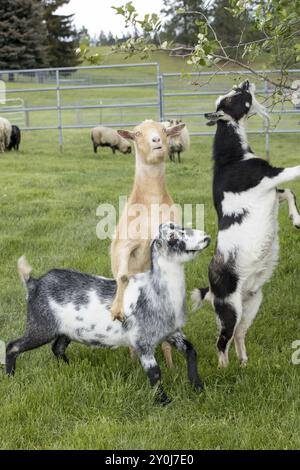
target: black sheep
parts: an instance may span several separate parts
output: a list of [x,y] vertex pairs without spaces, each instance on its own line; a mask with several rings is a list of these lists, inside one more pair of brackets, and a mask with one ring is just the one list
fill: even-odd
[[11,149],[18,150],[19,150],[19,146],[21,141],[21,132],[18,126],[14,125],[12,125],[12,130],[11,134],[10,143],[8,147],[8,150],[13,150]]

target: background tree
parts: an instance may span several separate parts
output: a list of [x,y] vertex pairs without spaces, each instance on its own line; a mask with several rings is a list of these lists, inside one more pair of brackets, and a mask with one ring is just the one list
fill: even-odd
[[109,31],[107,37],[107,45],[110,45],[111,46],[115,44],[115,38],[111,31]]
[[175,42],[187,46],[193,45],[197,40],[197,35],[199,31],[197,24],[195,24],[195,19],[193,15],[178,15],[177,11],[181,8],[188,11],[204,11],[209,15],[209,7],[205,5],[205,1],[199,0],[163,0],[164,8],[160,11],[166,18],[163,24],[161,35],[162,40],[174,41]]
[[[211,10],[212,26],[217,36],[222,43],[228,54],[241,58],[243,54],[243,50],[239,47],[239,43],[252,42],[263,37],[262,33],[260,31],[256,30],[254,18],[250,8],[241,12],[238,16],[232,14],[231,7],[231,0],[215,0]],[[213,38],[212,33],[210,30],[210,37]]]
[[70,0],[43,0],[41,1],[44,11],[44,18],[46,22],[47,30],[47,41],[48,47],[49,67],[65,67],[77,65],[81,61],[75,51],[79,45],[79,39],[75,28],[73,24],[73,19],[74,15],[60,15],[56,14],[56,10],[65,4],[68,4]]
[[[162,18],[156,14],[150,14],[140,17],[131,0],[121,7],[113,7],[117,14],[124,16],[126,27],[132,26],[140,29],[140,36],[136,39],[132,37],[115,49],[122,51],[129,55],[140,53],[144,57],[152,51],[162,50],[172,54],[181,50],[186,58],[188,63],[198,70],[202,67],[213,67],[217,72],[228,66],[235,65],[244,70],[253,74],[258,79],[268,82],[273,89],[272,98],[294,99],[295,95],[300,92],[298,85],[294,84],[288,72],[289,67],[296,66],[300,59],[300,0],[229,0],[227,10],[231,24],[236,20],[247,25],[251,36],[250,40],[242,38],[245,27],[240,28],[239,39],[235,35],[235,31],[231,30],[232,43],[230,48],[226,45],[230,35],[230,30],[225,35],[223,20],[218,22],[217,17],[224,8],[224,3],[217,0],[213,2],[205,2],[206,11],[196,7],[196,10],[190,10],[188,5],[179,8],[175,13],[180,17],[194,17],[194,23],[198,28],[198,32],[195,42],[189,46],[179,46],[168,41],[159,41],[158,48],[152,38],[161,36],[162,26]],[[254,64],[258,57],[264,57],[268,51],[272,63],[279,67],[280,73],[273,76],[257,70]],[[215,8],[208,9],[209,5]],[[224,34],[223,38],[218,34]]]
[[7,69],[11,70],[16,69],[39,68],[48,65],[48,55],[46,42],[47,32],[45,23],[43,17],[43,9],[41,3],[36,0],[10,0],[0,2],[0,69]]
[[103,46],[107,45],[107,37],[104,31],[102,30],[101,30],[97,39],[97,46]]

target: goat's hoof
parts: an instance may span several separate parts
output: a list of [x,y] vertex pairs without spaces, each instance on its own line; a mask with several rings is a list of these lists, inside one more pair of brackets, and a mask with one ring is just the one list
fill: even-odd
[[156,400],[158,404],[162,406],[166,406],[170,404],[171,402],[172,404],[172,400],[165,394],[158,396],[157,399],[158,400]]
[[193,384],[194,388],[197,393],[202,393],[204,390],[204,385],[200,382],[196,382],[198,383]]
[[69,365],[69,361],[68,357],[64,354],[60,356],[60,359],[65,363],[68,365]]
[[248,360],[249,359],[241,359],[240,361],[240,365],[243,369],[244,368],[247,366]]
[[223,354],[225,353],[220,353],[218,361],[218,367],[223,369],[228,367],[229,363],[228,358]]
[[122,308],[119,304],[115,304],[117,305],[112,305],[111,310],[112,317],[113,321],[118,320],[122,322],[125,318],[123,309]]
[[112,311],[112,317],[113,321],[118,320],[121,322],[123,322],[125,318],[124,313],[121,311]]

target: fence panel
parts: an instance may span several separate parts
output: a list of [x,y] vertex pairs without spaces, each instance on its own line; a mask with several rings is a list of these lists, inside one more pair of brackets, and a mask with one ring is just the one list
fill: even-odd
[[[159,64],[155,63],[123,64],[108,66],[100,66],[14,71],[0,71],[0,79],[6,83],[6,100],[1,99],[0,114],[5,116],[24,131],[39,130],[55,130],[58,134],[59,146],[63,147],[63,130],[90,128],[100,124],[112,127],[132,127],[147,118],[162,121],[173,118],[182,119],[187,125],[192,136],[214,135],[214,131],[205,125],[204,113],[214,110],[216,97],[225,93],[231,88],[234,81],[239,82],[246,71],[207,72],[186,74],[174,73],[161,74]],[[249,133],[265,133],[266,150],[268,151],[270,133],[300,133],[299,119],[300,107],[296,107],[289,101],[274,106],[271,112],[271,125],[268,130],[262,123],[261,119],[254,116],[249,121]],[[267,82],[258,82],[257,94],[261,102],[267,101],[273,91]],[[290,70],[288,75],[300,81],[300,70]],[[262,71],[273,78],[278,78],[278,71]]]
[[[234,82],[239,83],[247,72],[236,70],[216,73],[208,72],[186,74],[174,73],[163,73],[163,90],[162,94],[163,108],[163,119],[181,119],[188,124],[189,129],[192,136],[214,135],[215,130],[209,130],[204,119],[204,113],[215,110],[215,101],[218,96],[227,93],[231,88]],[[299,118],[300,108],[293,105],[289,99],[282,103],[278,103],[271,107],[270,114],[270,128],[267,127],[267,122],[263,123],[260,117],[254,116],[249,119],[248,133],[265,134],[266,153],[269,154],[269,144],[270,134],[275,133],[300,133]],[[265,105],[271,105],[270,97],[273,91],[272,86],[267,82],[258,82],[256,93],[260,102],[264,102]],[[300,69],[289,70],[289,75],[294,80],[300,80]],[[274,79],[279,78],[279,71],[259,71]]]
[[[120,127],[134,126],[147,117],[156,120],[161,120],[160,103],[160,69],[157,63],[138,64],[68,68],[28,70],[20,71],[0,71],[0,77],[6,84],[6,101],[0,109],[0,114],[5,115],[12,123],[19,124],[23,131],[40,130],[57,130],[59,137],[59,146],[63,146],[63,129],[90,128],[99,125],[114,127]],[[18,106],[18,112],[24,114],[23,122],[12,114],[8,106],[9,99],[22,102],[22,106]]]

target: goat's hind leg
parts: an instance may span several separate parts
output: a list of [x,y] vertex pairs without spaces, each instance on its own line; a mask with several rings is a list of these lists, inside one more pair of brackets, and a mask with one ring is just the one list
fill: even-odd
[[300,216],[298,208],[295,194],[289,189],[277,189],[277,192],[279,199],[280,204],[282,202],[287,201],[289,210],[289,215],[293,222],[293,224],[296,228],[300,229]]
[[219,337],[217,343],[218,355],[218,359],[219,367],[223,368],[228,366],[229,362],[229,356],[228,358],[229,348],[235,334],[235,330],[240,320],[242,311],[241,304],[238,298],[232,299],[222,299],[214,298],[214,306],[220,330]]
[[240,360],[241,366],[246,366],[248,359],[247,353],[245,345],[245,340],[246,334],[249,328],[253,322],[257,314],[259,309],[262,302],[263,296],[261,289],[256,292],[251,294],[243,303],[243,307],[242,318],[235,331],[234,338],[236,353],[239,360]]
[[182,331],[179,331],[167,339],[176,349],[186,354],[188,375],[189,380],[191,384],[196,390],[201,392],[203,389],[203,385],[201,380],[199,376],[197,365],[197,354],[194,348],[190,342],[186,338]]
[[35,349],[51,342],[54,338],[54,334],[49,335],[45,334],[37,335],[32,331],[30,332],[26,332],[24,336],[18,339],[11,342],[7,345],[6,352],[6,373],[9,375],[13,375],[15,371],[16,360],[19,355],[27,351]]
[[161,372],[153,353],[147,352],[149,353],[140,352],[137,348],[137,353],[139,356],[142,366],[148,377],[151,386],[156,387],[156,391],[155,396],[156,400],[164,406],[170,403],[171,401],[165,393],[161,384]]
[[66,349],[70,343],[71,341],[67,336],[64,335],[58,336],[52,345],[52,351],[54,355],[55,355],[57,359],[62,359],[65,363],[69,364],[69,361],[65,353]]

